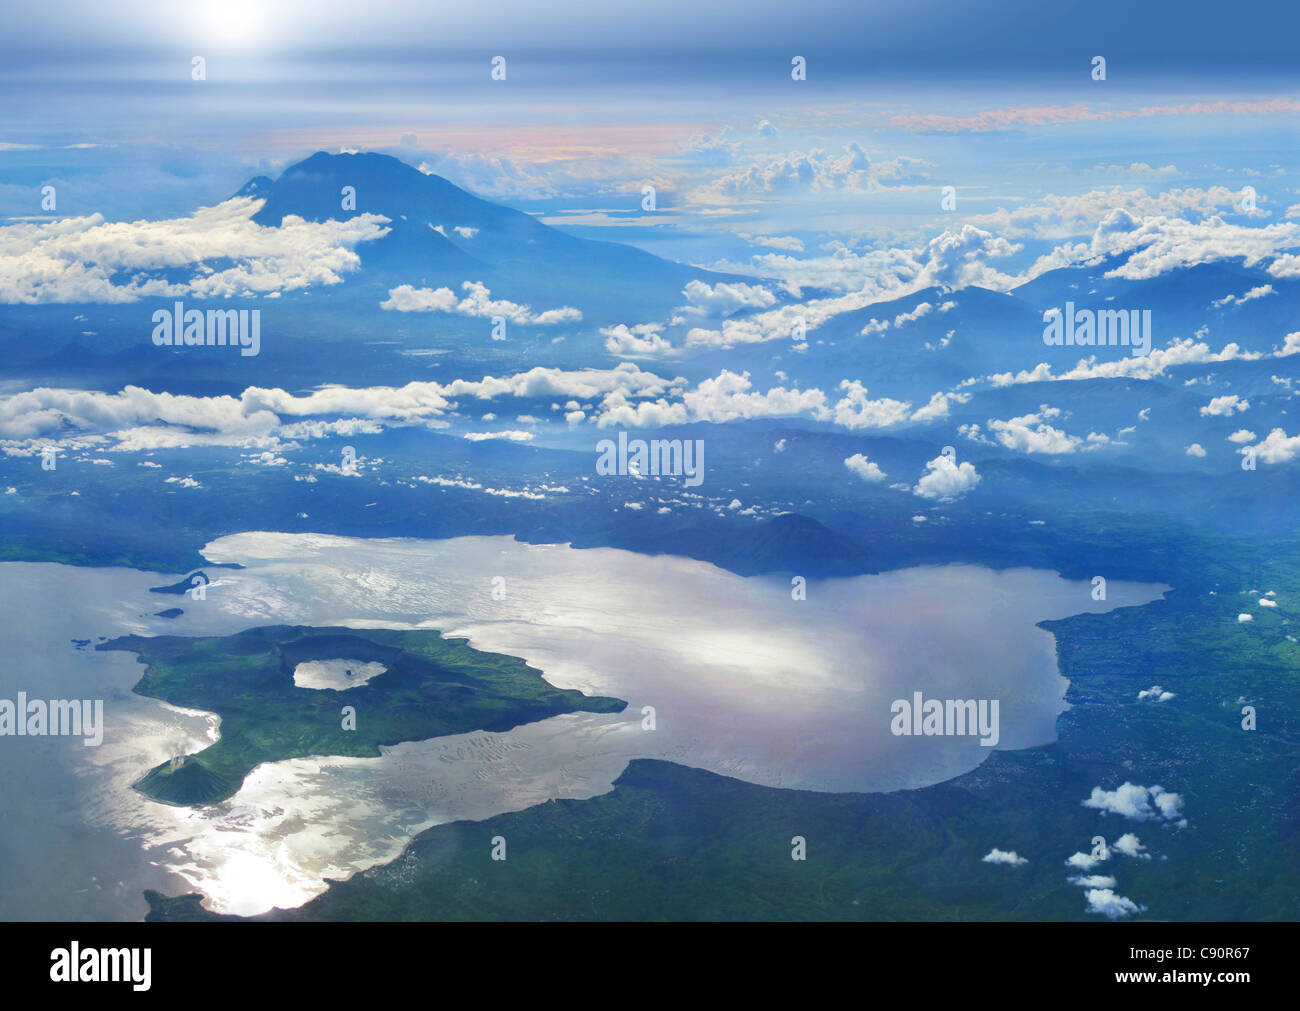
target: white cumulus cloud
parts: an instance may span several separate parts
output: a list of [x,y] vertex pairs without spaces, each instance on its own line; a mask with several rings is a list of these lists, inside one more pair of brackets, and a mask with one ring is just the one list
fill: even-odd
[[926,464],[926,471],[913,489],[914,494],[924,498],[944,500],[955,498],[969,491],[979,484],[981,478],[972,464],[963,461],[959,466],[949,455],[940,455]]
[[849,470],[863,480],[870,482],[880,482],[885,480],[887,476],[876,463],[870,461],[865,455],[858,453],[845,459],[844,464]]

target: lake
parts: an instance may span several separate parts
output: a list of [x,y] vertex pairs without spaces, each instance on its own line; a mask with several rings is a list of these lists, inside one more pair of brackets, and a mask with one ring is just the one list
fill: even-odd
[[[896,736],[890,732],[891,702],[903,698],[999,700],[999,749],[1034,747],[1053,741],[1067,686],[1056,666],[1054,639],[1036,622],[1150,602],[1167,586],[1109,582],[1106,601],[1094,601],[1091,584],[1028,568],[999,571],[968,565],[919,567],[872,576],[808,581],[805,600],[795,600],[788,578],[742,577],[691,559],[477,537],[432,541],[248,532],[221,538],[203,549],[211,563],[240,563],[245,569],[211,569],[205,600],[149,594],[148,587],[173,583],[177,576],[32,563],[0,564],[1,645],[11,663],[0,674],[0,697],[104,698],[105,743],[88,749],[77,739],[0,738],[0,797],[6,813],[0,915],[8,919],[135,919],[145,912],[141,889],[202,891],[210,908],[243,914],[304,903],[334,879],[394,858],[414,834],[431,825],[518,810],[553,798],[586,798],[605,792],[633,757],[669,760],[768,786],[829,791],[884,791],[938,783],[974,768],[993,751],[973,736]],[[177,709],[130,693],[142,669],[132,654],[77,649],[70,640],[126,634],[223,635],[264,623],[429,628],[468,638],[474,647],[523,657],[554,685],[628,700],[622,714],[570,714],[500,733],[479,732],[387,747],[381,757],[296,759],[259,766],[232,800],[200,811],[157,804],[130,789],[148,769],[180,751],[196,751],[220,732],[215,716]],[[174,621],[153,616],[171,605],[185,609]]]

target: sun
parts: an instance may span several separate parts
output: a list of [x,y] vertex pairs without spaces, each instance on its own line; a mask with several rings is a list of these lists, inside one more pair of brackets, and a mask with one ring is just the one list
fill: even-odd
[[203,17],[203,30],[212,41],[221,45],[246,44],[256,42],[264,36],[264,26],[263,5],[255,0],[216,0],[206,4]]

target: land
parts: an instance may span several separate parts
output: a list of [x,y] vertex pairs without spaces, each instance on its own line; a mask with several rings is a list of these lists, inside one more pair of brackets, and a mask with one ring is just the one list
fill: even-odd
[[[1116,877],[1115,891],[1146,907],[1148,917],[1191,921],[1295,920],[1300,914],[1300,777],[1300,646],[1294,641],[1300,586],[1300,545],[1276,542],[1266,564],[1203,541],[1170,566],[1174,591],[1149,605],[1043,623],[1056,637],[1060,668],[1071,683],[1056,742],[1043,748],[995,752],[978,769],[943,784],[887,794],[828,794],[765,788],[663,761],[632,761],[609,793],[589,799],[556,801],[481,821],[438,825],[417,836],[397,860],[340,882],[297,910],[275,910],[255,920],[1075,920],[1093,918],[1065,860],[1099,834],[1111,841],[1134,831],[1147,849],[1148,859],[1115,854],[1095,872]],[[1134,820],[1083,806],[1095,786],[1113,790],[1125,781],[1180,793],[1187,827],[1160,819]],[[214,919],[196,894],[169,898],[150,892],[150,920]],[[993,847],[1014,850],[1029,862],[1019,867],[982,862]],[[1245,585],[1257,579],[1283,603],[1262,609]],[[1168,702],[1140,701],[1137,693],[1158,683],[1176,695]],[[1242,704],[1257,708],[1258,730],[1242,729]],[[507,860],[490,859],[494,836],[507,839]],[[806,839],[807,860],[790,858],[795,835]],[[1254,622],[1238,623],[1240,612],[1255,613]]]
[[[571,711],[618,713],[627,705],[621,700],[554,688],[520,658],[474,650],[462,639],[446,638],[434,630],[407,631],[269,626],[221,637],[125,636],[99,644],[95,649],[134,651],[147,666],[134,691],[178,706],[214,712],[221,717],[221,739],[199,753],[160,764],[135,786],[153,799],[176,805],[214,804],[235,794],[250,771],[259,764],[298,757],[329,755],[377,758],[380,746],[478,730],[500,731]],[[365,684],[344,690],[299,688],[292,677],[298,663],[337,658],[385,664],[386,671]],[[354,729],[345,729],[344,706],[355,710]]]

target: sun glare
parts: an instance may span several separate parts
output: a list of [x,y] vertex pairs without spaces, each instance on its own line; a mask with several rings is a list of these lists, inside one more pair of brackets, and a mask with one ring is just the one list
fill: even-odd
[[228,45],[237,44],[245,45],[256,41],[263,35],[264,23],[262,5],[254,0],[217,0],[206,5],[203,20],[204,30],[215,43]]

